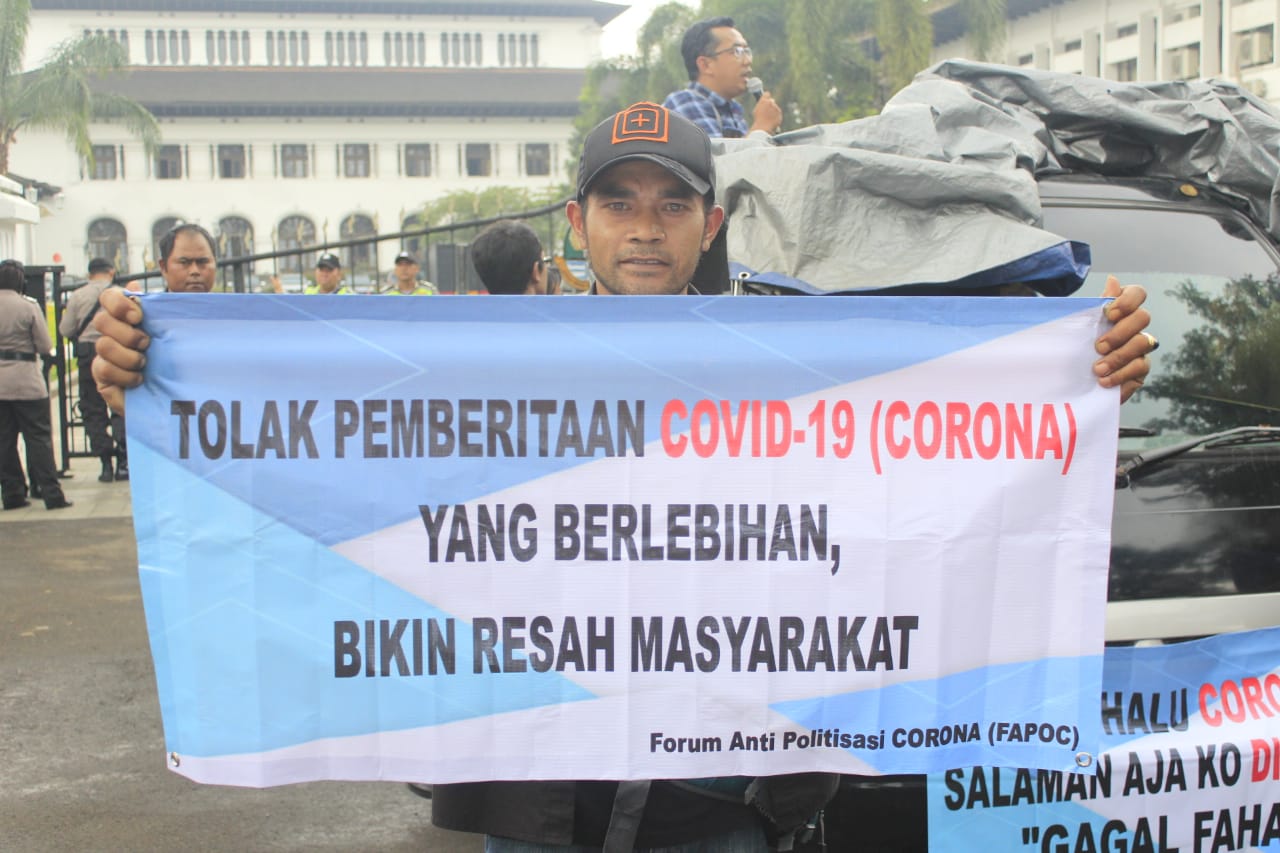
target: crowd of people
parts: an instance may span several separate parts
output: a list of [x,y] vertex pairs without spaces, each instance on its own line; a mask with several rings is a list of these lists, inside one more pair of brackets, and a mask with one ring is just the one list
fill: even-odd
[[[691,26],[681,44],[691,83],[659,104],[640,102],[604,120],[584,138],[574,196],[564,211],[576,241],[585,250],[592,276],[589,295],[675,295],[697,293],[691,285],[695,268],[723,225],[725,212],[717,202],[710,137],[777,132],[783,113],[767,91],[760,90],[749,124],[737,99],[753,88],[751,48],[729,18],[716,18]],[[491,782],[439,785],[431,789],[433,822],[445,828],[486,834],[486,850],[495,853],[641,849],[683,853],[698,851],[764,851],[826,804],[835,790],[834,778],[824,774],[793,774],[758,780],[571,781]],[[127,470],[123,422],[100,431],[99,400],[123,417],[125,390],[143,382],[148,338],[140,328],[144,306],[105,279],[110,271],[96,264],[89,269],[99,310],[68,309],[61,332],[95,348],[81,360],[81,395],[94,411],[93,452],[103,458],[103,479]],[[51,351],[42,316],[9,284],[21,267],[0,263],[0,449],[18,429],[27,437],[28,460],[49,508],[64,504],[53,469],[51,450],[37,436],[48,431],[48,398],[34,358]],[[543,295],[558,292],[553,261],[528,225],[504,220],[489,227],[471,244],[474,268],[492,294]],[[1144,331],[1149,322],[1141,286],[1122,287],[1112,278],[1106,285],[1106,316],[1114,324],[1098,341],[1094,373],[1100,385],[1119,389],[1122,400],[1135,392],[1147,375],[1155,339]],[[197,224],[179,224],[161,239],[159,265],[168,291],[202,293],[212,289],[216,267],[215,240]],[[418,258],[405,251],[396,257],[394,295],[430,294],[435,288],[420,279]],[[327,251],[317,258],[312,294],[346,295],[339,256]],[[776,811],[766,820],[760,797],[791,804],[788,819]],[[4,506],[26,500],[5,478]]]

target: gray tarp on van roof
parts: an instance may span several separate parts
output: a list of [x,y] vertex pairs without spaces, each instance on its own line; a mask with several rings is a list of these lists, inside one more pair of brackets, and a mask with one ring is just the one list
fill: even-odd
[[1173,178],[1232,197],[1263,228],[1280,239],[1280,120],[1275,110],[1233,84],[1218,81],[1127,84],[1070,74],[949,60],[925,71],[892,99],[880,115],[844,123],[810,127],[763,139],[717,140],[717,196],[730,214],[728,251],[731,261],[803,280],[819,291],[834,292],[966,281],[1064,243],[1062,238],[1039,229],[1041,214],[1035,177],[1075,172]]

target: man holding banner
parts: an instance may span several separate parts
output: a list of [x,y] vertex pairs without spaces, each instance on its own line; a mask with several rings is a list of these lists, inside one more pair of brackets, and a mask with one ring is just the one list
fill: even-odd
[[[832,791],[831,779],[820,774],[761,777],[770,781],[747,790],[750,778],[704,779],[687,782],[604,781],[484,782],[436,785],[433,819],[440,826],[490,834],[489,851],[539,851],[574,844],[620,850],[651,847],[679,850],[764,850],[768,846],[760,811],[769,811],[783,831],[793,828],[819,808]],[[596,282],[592,292],[603,295],[674,295],[688,292],[693,271],[723,223],[724,212],[714,201],[714,166],[707,137],[691,123],[653,104],[637,104],[598,125],[584,141],[576,196],[565,209],[572,228],[587,251]],[[1142,333],[1149,320],[1141,287],[1120,288],[1113,278],[1103,294],[1113,298],[1105,310],[1115,325],[1098,339],[1094,372],[1103,387],[1118,388],[1123,399],[1139,388],[1150,367],[1145,356],[1154,348],[1154,339]],[[138,303],[108,291],[95,324],[103,333],[94,370],[107,401],[123,409],[123,389],[141,384],[147,338],[137,327],[143,314]],[[772,808],[789,798],[792,819],[784,819]]]

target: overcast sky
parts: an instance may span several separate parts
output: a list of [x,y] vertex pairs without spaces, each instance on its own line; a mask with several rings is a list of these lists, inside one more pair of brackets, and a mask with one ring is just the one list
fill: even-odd
[[[670,0],[636,0],[628,4],[632,7],[605,26],[601,42],[603,57],[608,58],[634,54],[636,34],[638,30],[648,18],[653,9]],[[692,7],[698,7],[698,0],[679,0]]]

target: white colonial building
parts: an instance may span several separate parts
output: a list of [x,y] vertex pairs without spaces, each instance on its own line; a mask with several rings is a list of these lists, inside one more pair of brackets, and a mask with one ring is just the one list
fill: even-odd
[[[1276,0],[1175,0],[1165,3],[1154,0],[1009,0],[1003,61],[1011,65],[1076,73],[1122,81],[1160,81],[1203,78],[1220,78],[1239,83],[1266,100],[1280,103],[1280,69],[1276,66],[1275,35],[1280,6]],[[935,11],[935,59],[972,56],[966,37],[960,2],[954,2]]]
[[[128,48],[132,72],[109,85],[146,105],[162,122],[163,146],[153,158],[121,126],[94,125],[94,163],[87,163],[57,134],[27,130],[11,150],[11,172],[38,186],[44,215],[34,240],[34,263],[65,263],[70,274],[82,273],[91,256],[114,257],[122,270],[137,272],[154,264],[156,238],[178,220],[201,223],[217,237],[224,258],[400,230],[407,217],[444,193],[501,185],[543,190],[567,183],[568,144],[587,65],[599,58],[601,27],[626,7],[592,0],[34,0],[26,66],[39,66],[57,43],[91,32],[106,34]],[[389,243],[378,248],[377,267],[385,271],[398,247]]]

